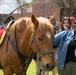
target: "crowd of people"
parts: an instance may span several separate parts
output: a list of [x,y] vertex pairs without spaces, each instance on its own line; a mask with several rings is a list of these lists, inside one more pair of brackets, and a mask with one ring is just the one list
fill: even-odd
[[[55,37],[53,47],[58,49],[56,51],[56,57],[55,55],[56,59],[56,67],[53,69],[52,74],[52,75],[56,75],[56,70],[58,70],[58,75],[75,75],[76,71],[75,72],[76,66],[74,66],[76,63],[75,64],[76,60],[76,39],[75,41],[76,35],[76,17],[75,19],[72,15],[72,17],[63,17],[63,18],[60,23],[59,26],[56,26],[56,21],[53,26],[54,26],[54,29],[55,33],[54,31]],[[38,70],[35,71],[38,72]],[[48,72],[47,75],[49,75]]]
[[[56,54],[55,58],[56,56],[56,67],[53,69],[52,74],[52,75],[56,75],[56,70],[58,70],[58,75],[75,75],[76,73],[75,68],[76,70],[76,18],[72,16],[73,17],[64,17],[61,21],[59,25],[59,26],[58,28],[55,24],[54,26],[55,34],[54,32],[55,36],[55,37],[53,45],[54,48],[57,47]],[[46,74],[48,75],[48,73]]]
[[[58,71],[58,75],[75,75],[76,73],[75,69],[76,71],[76,18],[72,17],[64,17],[60,23],[59,30],[59,31],[55,36],[54,42],[53,46],[57,47],[56,58],[56,63],[57,61],[56,66]],[[54,75],[57,73],[52,74]]]

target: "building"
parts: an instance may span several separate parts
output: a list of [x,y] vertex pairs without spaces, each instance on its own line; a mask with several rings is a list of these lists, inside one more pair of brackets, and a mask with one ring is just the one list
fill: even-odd
[[[10,14],[13,15],[15,19],[19,18],[23,16],[27,16],[26,17],[31,15],[33,12],[37,18],[38,17],[40,16],[48,18],[48,16],[50,16],[54,14],[55,12],[56,14],[56,21],[59,22],[60,22],[60,8],[57,7],[55,3],[51,0],[45,0],[45,2],[42,2],[29,7],[30,8],[24,8],[20,9],[20,12],[19,9],[17,13]],[[9,14],[7,14],[0,14],[0,19],[6,18],[4,17],[8,15]],[[50,1],[49,3],[47,2]],[[12,9],[12,11],[13,11],[13,10]]]

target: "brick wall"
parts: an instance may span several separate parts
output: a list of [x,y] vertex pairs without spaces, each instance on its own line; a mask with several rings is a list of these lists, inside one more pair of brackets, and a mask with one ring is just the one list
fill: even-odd
[[[50,0],[50,3],[48,4],[42,4],[44,3],[33,5],[32,8],[33,11],[29,13],[24,13],[20,14],[22,13],[18,14],[20,13],[16,14],[11,14],[13,15],[15,19],[19,18],[23,16],[29,16],[33,13],[34,13],[36,17],[42,16],[47,18],[49,16],[54,15],[52,14],[56,13],[56,21],[60,22],[60,9],[56,7],[55,8],[55,3],[54,3]],[[5,17],[4,16],[7,16],[3,14],[3,15],[1,13],[0,17],[1,19]]]

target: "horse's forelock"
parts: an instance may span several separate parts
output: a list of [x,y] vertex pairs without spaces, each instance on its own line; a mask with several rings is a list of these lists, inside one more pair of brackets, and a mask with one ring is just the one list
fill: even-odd
[[[49,39],[52,35],[54,39],[54,31],[53,26],[49,21],[47,18],[40,17],[38,18],[37,18],[39,22],[39,27],[40,31],[44,34],[45,32],[46,34],[45,34]],[[48,32],[50,34],[47,34]],[[51,35],[50,33],[51,31]]]
[[37,18],[39,22],[39,24],[43,26],[44,27],[50,28],[49,27],[52,29],[53,29],[53,25],[51,24],[47,18],[46,18],[41,17]]

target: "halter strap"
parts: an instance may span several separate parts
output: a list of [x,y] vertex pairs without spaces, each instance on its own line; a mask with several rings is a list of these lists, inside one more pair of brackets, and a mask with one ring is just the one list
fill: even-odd
[[34,38],[32,36],[32,41],[34,44],[36,48],[39,53],[40,56],[42,56],[46,54],[54,54],[54,51],[43,52],[42,49],[41,51],[37,44]]
[[[21,53],[18,48],[16,35],[16,25],[14,29],[15,34],[14,37],[15,35],[16,46],[14,43],[11,38],[7,28],[5,27],[3,22],[1,22],[3,27],[4,27],[5,30],[7,34],[8,38],[8,39],[14,50],[18,55],[20,59],[21,63],[23,67],[24,72],[25,70],[25,66],[28,60],[28,64],[29,63],[31,59],[29,58],[31,57],[27,57],[22,54]],[[26,74],[27,73],[23,74],[26,75]],[[31,55],[32,57],[32,54]],[[27,61],[26,62],[26,60],[27,60]]]
[[16,46],[10,38],[10,42],[12,46],[16,52],[19,56],[21,58],[27,58],[25,59],[29,58],[25,56],[19,51],[17,42],[16,33],[16,26],[18,25],[15,25],[14,31],[15,35],[14,33],[16,44]]

